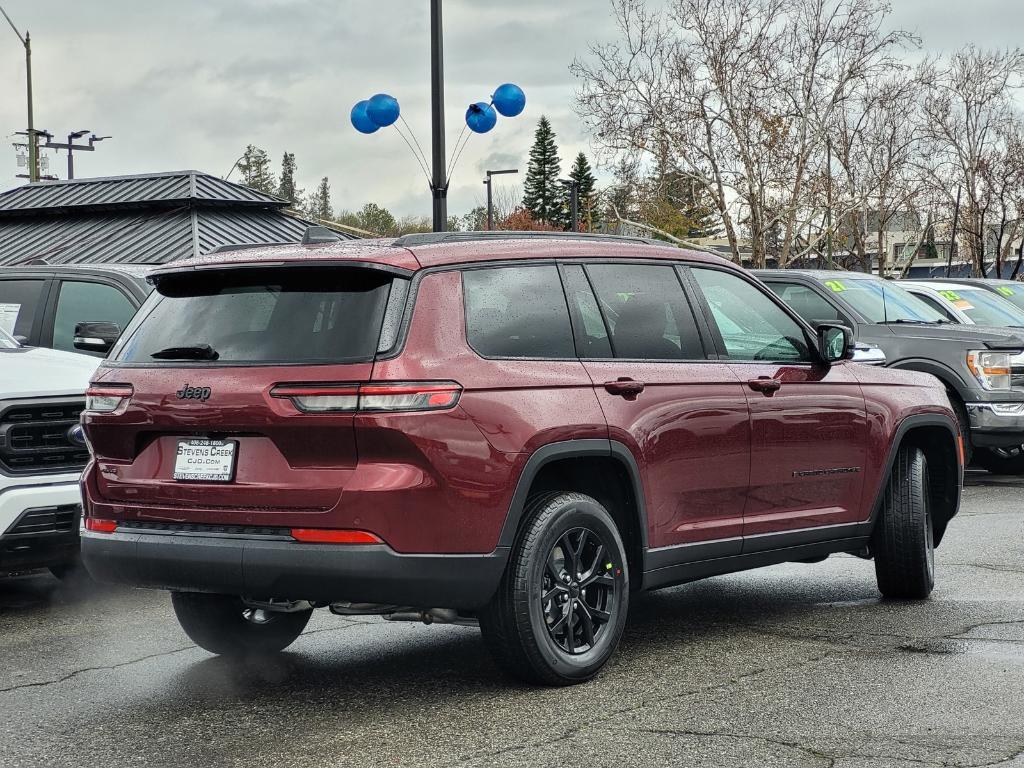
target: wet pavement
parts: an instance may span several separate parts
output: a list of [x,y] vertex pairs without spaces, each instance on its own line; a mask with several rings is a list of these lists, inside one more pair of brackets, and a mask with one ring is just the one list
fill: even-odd
[[0,579],[0,766],[641,766],[1024,766],[1024,484],[975,474],[937,557],[938,585],[927,603],[881,602],[870,562],[840,555],[816,565],[792,564],[709,580],[637,598],[618,654],[593,683],[566,689],[532,689],[507,680],[494,668],[473,628],[389,623],[375,619],[343,619],[318,610],[304,635],[285,653],[267,663],[232,663],[195,648],[178,628],[166,594],[60,583],[46,574]]

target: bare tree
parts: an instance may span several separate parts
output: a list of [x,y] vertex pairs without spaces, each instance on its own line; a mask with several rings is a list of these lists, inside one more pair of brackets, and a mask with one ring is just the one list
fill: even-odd
[[755,266],[764,266],[770,251],[784,267],[818,215],[808,208],[808,184],[824,150],[825,133],[837,110],[864,84],[893,70],[897,48],[911,39],[905,32],[886,32],[881,29],[889,8],[879,0],[672,0],[666,13],[651,11],[642,0],[612,0],[621,35],[620,42],[592,46],[590,59],[573,62],[572,71],[581,80],[577,109],[595,130],[597,143],[608,154],[648,155],[667,142],[684,171],[701,185],[720,216],[735,259],[739,260],[739,230],[748,231]]
[[924,133],[927,143],[922,162],[936,188],[945,191],[950,202],[958,189],[962,189],[963,199],[960,210],[960,228],[967,237],[967,251],[976,274],[983,274],[986,249],[986,227],[991,224],[992,205],[1001,195],[994,185],[1001,185],[998,168],[1007,150],[1008,128],[1017,117],[1013,108],[1013,96],[1024,80],[1024,52],[1019,49],[1000,51],[984,51],[968,45],[954,54],[947,64],[930,66],[922,72],[927,87],[924,103]]

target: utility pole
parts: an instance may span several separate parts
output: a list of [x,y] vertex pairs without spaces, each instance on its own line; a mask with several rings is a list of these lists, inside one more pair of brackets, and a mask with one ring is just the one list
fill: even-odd
[[832,153],[831,138],[826,136],[827,162],[827,201],[826,214],[827,258],[831,269],[833,255],[832,250],[832,178],[831,171]]
[[492,197],[492,176],[504,174],[517,174],[519,169],[507,169],[494,171],[490,170],[486,170],[486,178],[483,183],[487,186],[487,230],[490,231],[494,230],[493,200]]
[[431,88],[432,122],[432,179],[431,186],[433,197],[433,231],[444,232],[447,228],[447,199],[448,183],[445,165],[445,127],[444,102],[442,0],[430,0],[431,17]]
[[569,192],[570,224],[570,231],[574,232],[578,231],[579,211],[578,195],[579,189],[579,182],[573,178],[569,180],[561,180],[561,183],[568,188]]
[[4,9],[0,5],[0,11],[25,48],[26,60],[27,108],[28,127],[27,131],[29,173],[29,183],[39,182],[38,146],[36,133],[34,129],[31,60],[31,48],[30,35],[27,31],[22,35]]

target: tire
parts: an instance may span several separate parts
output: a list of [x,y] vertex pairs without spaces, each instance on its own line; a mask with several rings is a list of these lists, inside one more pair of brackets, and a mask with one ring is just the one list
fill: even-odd
[[171,598],[173,607],[180,625],[190,639],[203,649],[215,654],[236,657],[264,655],[276,653],[286,648],[302,633],[312,614],[312,609],[290,613],[257,610],[246,607],[241,598],[234,596],[172,591]]
[[876,576],[879,590],[885,598],[922,600],[928,597],[934,586],[934,534],[932,520],[928,505],[928,471],[925,456],[918,448],[906,446],[899,451],[888,482],[880,515],[873,532],[871,545],[874,556]]
[[628,610],[629,590],[628,565],[621,536],[611,515],[597,500],[578,492],[541,495],[528,500],[523,523],[496,594],[479,615],[482,637],[499,666],[511,675],[530,683],[555,686],[577,684],[593,678],[614,653],[622,634]]
[[1019,475],[1024,474],[1024,446],[1004,449],[978,449],[974,455],[974,462],[992,474],[1003,475]]

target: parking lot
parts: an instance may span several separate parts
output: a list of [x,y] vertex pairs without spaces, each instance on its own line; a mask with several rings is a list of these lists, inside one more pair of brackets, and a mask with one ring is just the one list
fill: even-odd
[[474,629],[340,618],[319,610],[301,639],[277,659],[246,665],[211,656],[190,644],[177,625],[165,594],[60,584],[48,575],[26,575],[0,581],[0,766],[148,765],[153,766],[601,765],[816,766],[1024,766],[1024,515],[1019,482],[971,474],[961,510],[938,553],[938,583],[931,600],[920,605],[880,602],[871,563],[840,555],[816,565],[793,564],[700,582],[637,598],[618,654],[595,682],[565,689],[532,689],[500,677]]

